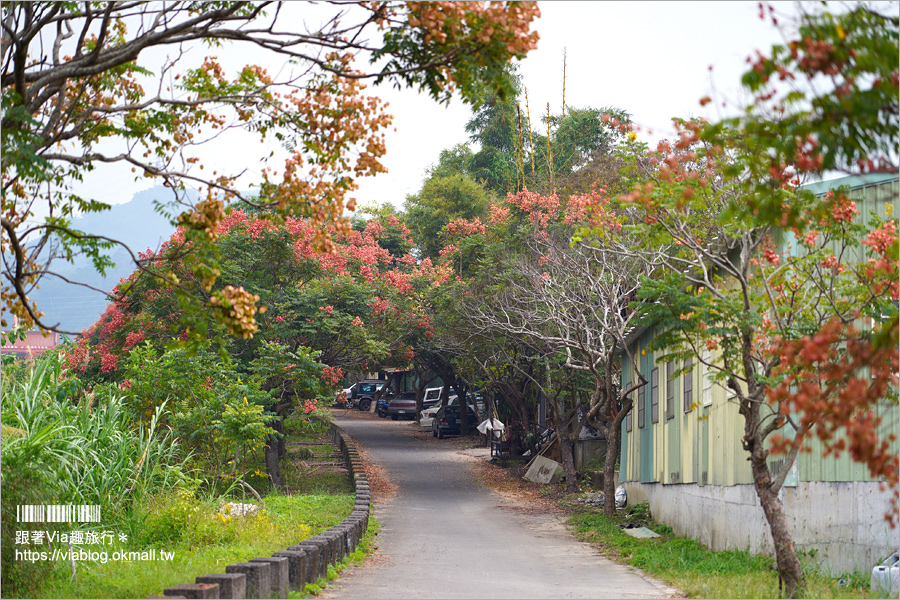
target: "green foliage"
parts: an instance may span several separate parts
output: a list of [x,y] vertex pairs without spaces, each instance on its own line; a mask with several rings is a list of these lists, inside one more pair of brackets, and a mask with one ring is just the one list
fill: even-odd
[[[577,108],[569,106],[564,117],[554,117],[556,129],[553,141],[553,148],[555,165],[554,172],[560,174],[581,168],[598,155],[608,155],[614,151],[618,142],[623,136],[622,132],[609,124],[609,118],[615,119],[622,123],[628,123],[631,119],[626,112],[615,107],[592,108]],[[536,151],[541,148],[541,144],[536,144]]]
[[[517,104],[519,80],[514,76],[517,86],[516,97],[511,97],[504,100],[493,94],[486,95],[473,110],[473,116],[467,124],[465,130],[471,134],[471,139],[479,144],[479,151],[472,156],[469,169],[473,177],[487,188],[501,196],[516,192],[520,183],[518,173],[519,151],[524,142],[519,133],[520,119],[524,119]],[[527,121],[523,126],[527,129]]]
[[232,473],[243,473],[245,456],[248,450],[255,450],[261,448],[265,443],[267,436],[272,433],[266,424],[276,419],[274,415],[263,415],[263,406],[256,404],[250,404],[245,397],[242,403],[232,402],[227,404],[219,419],[214,421],[216,432],[217,440],[221,441],[226,453],[232,448],[234,457]]
[[[18,341],[25,340],[27,335],[27,328],[21,326],[13,327],[7,330],[5,328],[0,334],[0,344],[4,345],[17,343]],[[2,357],[7,360],[7,354]]]
[[461,143],[451,148],[442,150],[439,156],[438,163],[430,168],[427,173],[429,178],[448,176],[456,174],[460,174],[472,176],[472,162],[474,155],[470,147],[466,143]]
[[[203,350],[193,352],[179,347],[159,354],[148,342],[130,352],[124,366],[123,394],[137,416],[144,421],[152,411],[156,413],[167,403],[172,407],[165,417],[166,422],[185,446],[195,452],[197,459],[217,476],[229,473],[233,474],[242,466],[247,451],[261,447],[270,431],[265,425],[274,419],[273,415],[264,413],[264,408],[270,401],[270,396],[251,381],[245,383],[233,369],[216,354]],[[230,459],[232,463],[230,470],[225,467]]]
[[280,514],[274,519],[267,507],[245,516],[231,515],[226,507],[222,508],[222,498],[198,499],[190,491],[173,495],[152,497],[140,506],[141,525],[138,536],[131,542],[133,547],[147,547],[167,549],[178,547],[219,546],[256,539],[269,539],[277,535],[279,523],[290,522],[294,528],[295,539],[305,539],[311,535],[311,528],[304,523],[295,521],[290,514]]
[[249,371],[260,388],[268,391],[275,400],[285,398],[307,399],[326,398],[331,389],[323,379],[322,375],[325,365],[316,361],[319,353],[302,346],[292,351],[285,345],[277,342],[263,341],[259,348],[257,356],[250,362]]
[[[409,23],[397,22],[383,33],[383,46],[372,54],[372,63],[388,59],[377,82],[387,78],[389,73],[399,73],[396,77],[442,101],[450,100],[452,88],[456,87],[467,100],[474,101],[486,86],[502,96],[510,95],[513,91],[506,73],[506,66],[510,58],[522,58],[537,42],[537,33],[526,34],[529,22],[540,14],[535,2],[515,2],[508,5],[474,6],[457,6],[422,3],[409,9]],[[430,69],[410,69],[410,65],[440,65]],[[454,67],[452,71],[446,68],[451,56]],[[437,24],[442,32],[433,31]],[[385,7],[388,12],[397,10]]]
[[[898,126],[898,74],[900,27],[894,10],[861,3],[845,10],[813,10],[802,14],[797,32],[788,36],[786,43],[774,46],[769,53],[759,55],[741,81],[756,99],[742,116],[724,120],[704,128],[699,137],[713,146],[735,136],[730,131],[738,132],[740,141],[722,147],[735,148],[734,173],[748,172],[753,191],[743,211],[751,212],[770,224],[797,224],[801,213],[790,206],[784,207],[772,193],[796,175],[832,172],[859,173],[895,170]],[[758,151],[765,148],[764,158]]]
[[[0,564],[5,592],[8,596],[34,597],[42,578],[52,571],[54,565],[16,560],[14,540],[17,520],[17,505],[47,503],[48,499],[59,497],[58,490],[66,485],[63,480],[65,471],[81,458],[82,453],[70,438],[64,437],[70,430],[57,418],[40,415],[42,404],[51,402],[51,379],[53,375],[51,366],[45,362],[39,365],[37,374],[23,373],[21,367],[4,363],[2,371],[3,381],[0,409],[2,428],[3,461],[0,475],[3,491],[0,501],[0,533],[6,541],[0,548]],[[48,524],[48,530],[55,530],[54,526]]]
[[[94,405],[88,397],[76,404],[75,399],[60,394],[72,381],[54,352],[44,354],[33,368],[24,371],[3,365],[4,383],[0,397],[3,430],[2,497],[2,522],[4,539],[13,540],[17,504],[98,504],[110,528],[120,524],[125,531],[136,507],[144,497],[193,484],[181,449],[171,433],[160,430],[158,426],[163,406],[154,412],[148,426],[135,426],[120,396],[99,389],[94,396]],[[52,564],[15,561],[14,550],[23,548],[10,543],[3,543],[2,564],[3,584],[7,594],[18,593],[32,597],[40,585],[40,580],[54,570]],[[46,524],[48,531],[62,526]]]
[[394,260],[399,261],[412,253],[415,244],[409,235],[409,230],[401,222],[403,215],[392,203],[385,203],[379,206],[366,206],[359,209],[351,219],[354,230],[364,235],[370,222],[376,223],[385,229],[378,234],[378,245],[387,251]]
[[133,426],[121,397],[98,390],[94,406],[87,398],[75,405],[69,397],[58,401],[55,395],[61,380],[69,376],[61,367],[61,360],[51,352],[41,359],[28,379],[3,388],[2,400],[4,425],[20,430],[22,434],[9,440],[4,447],[4,468],[17,469],[28,465],[41,471],[60,496],[60,501],[109,506],[120,503],[120,498],[184,485],[189,479],[177,443],[170,433],[158,429],[164,405],[155,410],[146,426]]
[[[873,339],[897,339],[897,267],[889,249],[897,244],[897,224],[860,217],[848,189],[836,189],[820,197],[798,186],[805,176],[820,177],[835,170],[851,173],[896,172],[898,117],[898,19],[864,3],[835,14],[825,9],[800,15],[797,37],[758,55],[742,82],[755,97],[741,116],[716,122],[676,120],[678,141],[662,142],[635,165],[632,191],[625,196],[640,217],[632,228],[648,249],[660,250],[661,272],[648,278],[640,294],[655,335],[656,361],[699,356],[725,387],[744,420],[743,448],[747,450],[756,490],[772,527],[778,567],[789,597],[803,597],[806,584],[776,495],[798,453],[813,435],[820,439],[827,455],[847,450],[858,461],[867,463],[871,474],[897,487],[897,458],[889,441],[879,440],[872,408],[887,398],[896,398],[896,378],[887,366],[897,364],[896,344],[875,357]],[[786,455],[777,471],[766,461],[771,452]],[[863,316],[870,327],[853,326]]]
[[445,243],[445,239],[442,232],[447,223],[460,218],[465,219],[484,218],[494,197],[484,186],[471,177],[462,173],[455,173],[447,175],[435,175],[426,180],[418,194],[407,196],[404,206],[406,211],[406,221],[421,252],[423,257],[437,258]]
[[[103,528],[127,534],[127,541],[116,540],[108,550],[146,551],[152,548],[174,553],[174,559],[170,561],[135,562],[78,563],[77,578],[72,578],[66,567],[55,573],[37,569],[48,565],[11,564],[9,571],[4,563],[3,582],[5,591],[21,590],[30,597],[143,597],[159,593],[165,587],[192,580],[198,573],[216,572],[223,563],[241,562],[252,556],[261,556],[297,543],[338,523],[352,511],[354,496],[346,473],[320,470],[284,474],[292,495],[266,495],[258,514],[243,517],[233,514],[225,505],[226,501],[250,502],[252,498],[243,496],[239,487],[233,486],[225,494],[196,492],[198,481],[176,489],[159,489],[117,497],[119,505],[104,510]],[[323,445],[317,452],[334,449],[325,435],[295,434],[292,439]],[[3,479],[4,490],[3,501],[6,508],[8,471],[4,462]],[[15,508],[13,504],[11,521],[4,518],[3,525],[15,526]],[[256,455],[247,468],[259,467],[262,460]],[[38,496],[33,503],[48,503],[47,496]],[[34,577],[29,580],[12,579],[23,576]],[[332,475],[340,480],[341,486],[332,481]]]
[[257,514],[245,516],[229,515],[223,504],[226,498],[215,497],[197,498],[189,493],[150,497],[140,506],[136,520],[140,521],[126,545],[118,543],[109,550],[120,548],[143,551],[153,548],[175,553],[173,561],[87,563],[79,565],[77,580],[65,573],[45,579],[43,589],[33,597],[57,598],[62,597],[145,597],[158,594],[165,588],[193,580],[199,574],[216,572],[222,569],[221,565],[242,562],[253,556],[264,556],[298,543],[338,523],[348,515],[353,505],[353,497],[301,496],[269,496],[264,498],[264,505]]
[[[181,228],[178,245],[184,259],[182,266],[209,294],[221,269],[215,245],[226,202],[237,197],[266,214],[309,218],[318,226],[337,224],[336,229],[316,231],[316,246],[333,248],[333,234],[348,231],[342,212],[354,209],[355,179],[383,172],[384,130],[392,121],[379,98],[363,95],[365,78],[423,91],[444,102],[457,93],[472,101],[484,84],[502,94],[509,91],[504,66],[536,47],[537,33],[529,30],[539,11],[533,2],[452,5],[390,2],[342,7],[317,30],[301,34],[276,22],[293,18],[264,4],[183,2],[161,5],[146,3],[131,8],[108,2],[86,10],[74,3],[4,3],[2,18],[6,26],[3,49],[2,126],[3,214],[8,251],[0,300],[28,326],[49,327],[27,293],[43,275],[58,274],[52,264],[85,254],[99,273],[111,265],[110,251],[121,242],[80,232],[73,221],[79,213],[105,211],[109,205],[75,194],[72,188],[100,163],[130,167],[137,177],[163,180],[172,192],[171,202],[156,208]],[[203,299],[187,280],[134,255],[134,262],[169,291],[186,324],[196,318],[187,337],[204,338],[210,317],[229,333],[246,338],[254,333],[253,295],[225,288]],[[233,129],[280,141],[287,153],[280,175],[264,166],[258,197],[250,196],[236,184],[241,172],[202,171],[203,147]],[[247,65],[229,74],[214,58],[181,51],[175,59],[153,63],[156,48],[193,43],[261,47],[280,65],[273,75],[259,65]],[[24,60],[44,46],[62,49],[53,60]],[[357,54],[370,57],[371,67],[355,61]],[[169,83],[149,86],[155,93],[143,91],[148,80]],[[190,191],[201,187],[199,199]]]

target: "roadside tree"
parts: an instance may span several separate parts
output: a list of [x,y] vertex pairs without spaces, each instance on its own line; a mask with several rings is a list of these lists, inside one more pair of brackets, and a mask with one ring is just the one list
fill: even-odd
[[[333,13],[310,4],[267,2],[195,3],[191,2],[97,3],[24,2],[2,5],[2,90],[3,306],[25,325],[53,329],[27,295],[42,277],[60,277],[52,263],[84,254],[101,274],[110,264],[109,251],[121,242],[80,232],[74,220],[78,214],[105,210],[109,205],[80,194],[75,184],[100,165],[121,164],[142,177],[164,183],[172,192],[171,201],[157,208],[183,228],[184,239],[200,257],[191,266],[192,274],[211,285],[219,273],[214,246],[225,205],[238,197],[267,212],[311,219],[316,228],[317,247],[334,250],[331,232],[347,233],[350,228],[342,213],[355,207],[356,179],[383,172],[384,133],[391,120],[379,98],[365,95],[365,82],[386,82],[423,91],[438,101],[448,101],[455,92],[470,100],[485,85],[506,86],[503,71],[508,60],[522,57],[537,44],[537,33],[528,30],[539,12],[534,2],[489,3],[385,2],[342,5]],[[204,148],[236,129],[282,145],[286,156],[281,170],[261,159],[259,187],[248,196],[240,172],[220,172],[208,163]],[[197,47],[252,50],[279,60],[277,74],[251,63],[230,73],[214,55],[195,59],[190,50]],[[233,293],[205,306],[221,318],[224,302],[239,308],[249,318],[226,322],[240,335],[252,332],[252,298]],[[174,294],[192,295],[167,273],[154,269],[131,250],[135,266],[172,285]],[[301,9],[321,25],[298,32]],[[191,188],[199,188],[199,199],[192,201]],[[118,296],[128,295],[129,286],[120,286]],[[164,56],[156,65],[149,56]]]
[[[819,197],[797,187],[802,177],[840,170],[855,173],[884,169],[896,172],[898,81],[898,23],[895,15],[883,15],[863,3],[840,14],[823,11],[801,15],[798,32],[767,55],[759,54],[742,81],[756,97],[743,116],[714,123],[681,121],[678,141],[661,143],[649,157],[652,163],[625,199],[639,209],[644,220],[636,230],[649,247],[670,247],[663,276],[645,281],[642,293],[661,332],[654,342],[675,357],[699,357],[727,388],[745,421],[743,448],[748,452],[755,487],[774,541],[777,567],[789,597],[803,597],[806,584],[778,495],[797,454],[814,435],[825,442],[826,452],[848,451],[894,487],[897,483],[897,457],[890,454],[890,438],[878,439],[874,403],[896,397],[897,343],[897,220],[882,221],[860,214],[844,189]],[[781,467],[774,471],[766,461],[772,451],[787,453]],[[704,349],[716,358],[704,360]]]
[[[243,407],[242,398],[265,409],[256,418],[271,428],[264,440],[267,470],[275,486],[282,486],[278,459],[285,455],[283,420],[293,411],[304,413],[333,398],[331,391],[346,370],[373,365],[401,365],[409,363],[416,337],[427,335],[428,321],[409,302],[416,287],[427,287],[434,279],[428,263],[417,265],[410,253],[409,232],[393,213],[373,218],[346,233],[331,230],[335,251],[325,254],[316,249],[316,225],[307,219],[267,219],[241,208],[231,210],[217,227],[220,276],[211,287],[196,278],[185,263],[197,257],[194,252],[184,252],[182,229],[157,253],[145,253],[146,262],[178,279],[196,297],[186,300],[155,278],[137,270],[123,285],[131,285],[132,293],[113,302],[98,322],[74,344],[68,355],[68,365],[91,385],[100,382],[134,386],[140,381],[143,392],[133,395],[156,406],[169,396],[186,399],[178,412],[181,431],[202,447],[217,473],[224,473],[222,444],[209,445],[225,435],[207,436],[223,426],[226,409],[230,419],[253,416]],[[187,314],[184,303],[209,304],[216,294],[230,292],[251,297],[261,305],[252,333],[236,340],[216,318]],[[166,360],[183,378],[172,377],[170,383],[147,381],[144,372],[154,371],[158,381],[160,369],[148,369],[150,360]],[[202,369],[183,342],[191,339],[209,355],[210,369]],[[245,392],[223,393],[217,386],[221,378],[243,381]],[[154,354],[135,368],[128,353],[146,344],[142,352]],[[224,304],[227,319],[247,319],[247,314]],[[260,446],[255,438],[237,444],[241,455],[247,448]],[[184,359],[184,365],[172,363],[175,353]],[[216,368],[232,375],[213,376]],[[384,237],[393,253],[378,242]]]
[[[484,256],[471,281],[460,282],[460,315],[469,330],[482,337],[500,336],[514,344],[523,344],[540,359],[539,371],[530,373],[521,367],[517,372],[545,393],[561,445],[568,486],[573,490],[577,481],[571,447],[585,424],[600,430],[609,444],[604,468],[608,498],[613,496],[620,425],[631,408],[631,389],[622,389],[617,357],[629,330],[641,316],[641,307],[630,307],[641,279],[652,274],[655,265],[652,252],[625,251],[638,245],[635,239],[625,236],[621,224],[628,218],[599,190],[588,194],[569,196],[566,201],[525,191],[508,197],[504,204],[491,206],[491,225],[482,233],[461,223],[456,228],[464,237],[485,236]],[[589,229],[597,234],[586,242],[579,233]],[[577,373],[588,386],[576,385]],[[637,373],[633,389],[639,387],[641,379]]]

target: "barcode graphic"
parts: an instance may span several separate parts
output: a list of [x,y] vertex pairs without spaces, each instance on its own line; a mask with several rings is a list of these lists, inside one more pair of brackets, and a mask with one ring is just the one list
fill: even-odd
[[17,521],[22,523],[43,522],[100,522],[100,505],[17,505]]

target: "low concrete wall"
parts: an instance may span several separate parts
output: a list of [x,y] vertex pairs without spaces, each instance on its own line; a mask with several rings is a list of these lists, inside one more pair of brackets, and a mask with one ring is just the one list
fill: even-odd
[[285,598],[288,591],[304,589],[306,583],[313,583],[327,572],[328,565],[338,563],[345,557],[355,550],[367,529],[370,511],[370,489],[358,452],[349,435],[333,424],[329,433],[332,440],[342,453],[355,491],[355,506],[350,515],[339,524],[313,537],[267,557],[250,558],[246,562],[225,566],[225,574],[213,574],[197,577],[195,584],[184,584],[165,589],[163,598]]
[[579,440],[574,443],[574,457],[577,470],[581,470],[585,464],[595,459],[601,461],[605,458],[607,446],[607,440],[594,439],[596,440]]
[[[784,487],[781,494],[796,549],[804,551],[817,550],[814,560],[824,571],[834,575],[858,571],[870,573],[872,568],[900,546],[900,531],[890,529],[883,516],[890,506],[890,491],[881,491],[876,482],[801,482],[795,487]],[[694,539],[714,550],[736,549],[772,555],[774,551],[770,532],[753,485],[720,486],[689,484],[647,484],[627,482],[623,484],[627,492],[629,505],[647,502],[655,519],[668,525],[678,534]]]

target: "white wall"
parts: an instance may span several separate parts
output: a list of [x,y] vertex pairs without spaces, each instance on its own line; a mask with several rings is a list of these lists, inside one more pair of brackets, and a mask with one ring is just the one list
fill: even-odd
[[[880,491],[876,482],[801,482],[795,487],[784,487],[781,493],[795,546],[799,551],[818,550],[813,559],[824,571],[835,575],[857,571],[869,573],[874,566],[900,547],[900,529],[891,530],[883,516],[890,506],[890,491]],[[752,485],[720,486],[688,484],[670,485],[627,482],[622,484],[627,490],[629,505],[649,502],[653,518],[670,526],[677,534],[692,538],[714,550],[736,549],[773,555],[773,547],[767,523]]]

